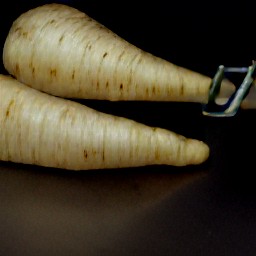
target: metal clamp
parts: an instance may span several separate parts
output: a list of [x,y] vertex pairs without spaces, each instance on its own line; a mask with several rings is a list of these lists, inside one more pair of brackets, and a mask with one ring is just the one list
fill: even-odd
[[[222,65],[219,66],[217,71],[213,79],[210,87],[208,99],[208,103],[203,105],[203,114],[208,116],[221,117],[227,117],[234,116],[237,112],[240,107],[241,103],[246,96],[250,89],[252,85],[254,80],[253,76],[256,69],[256,62],[253,61],[252,65],[248,67],[225,67]],[[225,104],[217,104],[216,99],[220,91],[221,84],[224,77],[229,73],[247,73],[239,87],[236,88],[236,89]]]

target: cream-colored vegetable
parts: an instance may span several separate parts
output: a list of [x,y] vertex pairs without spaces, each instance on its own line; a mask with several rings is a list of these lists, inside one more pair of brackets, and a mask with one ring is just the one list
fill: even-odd
[[53,3],[37,7],[26,12],[16,19],[11,27],[4,46],[3,59],[6,70],[20,81],[32,87],[54,95],[70,98],[79,98],[113,100],[181,101],[206,103],[208,99],[208,94],[211,81],[209,77],[176,65],[142,50],[128,42],[98,22],[79,10],[66,5]]
[[209,155],[209,148],[204,142],[184,137],[173,132],[160,128],[150,127],[126,118],[118,117],[99,112],[76,102],[52,96],[29,87],[19,82],[10,76],[0,75],[0,160],[75,170],[130,167],[160,164],[179,166],[199,164],[205,161]]

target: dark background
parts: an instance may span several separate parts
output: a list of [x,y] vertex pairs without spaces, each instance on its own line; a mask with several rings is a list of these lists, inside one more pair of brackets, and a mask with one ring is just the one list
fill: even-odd
[[[196,103],[150,102],[102,102],[90,100],[81,102],[102,111],[134,119],[149,125],[162,127],[190,137],[201,139],[210,145],[211,155],[207,162],[199,166],[177,168],[170,166],[154,166],[117,170],[102,170],[77,172],[0,162],[0,255],[178,255],[256,255],[256,207],[255,164],[256,126],[254,120],[256,115],[255,110],[240,110],[236,116],[228,118],[215,118],[203,116],[201,112],[202,106]],[[111,2],[87,1],[55,1],[61,3],[66,3],[83,11],[135,45],[145,50],[176,64],[213,77],[219,64],[227,66],[249,66],[255,58],[255,3],[246,1],[203,1],[159,1],[147,4],[130,1]],[[0,7],[0,44],[3,48],[4,41],[12,22],[23,12],[31,8],[52,1],[9,1]],[[7,73],[1,63],[1,73]]]

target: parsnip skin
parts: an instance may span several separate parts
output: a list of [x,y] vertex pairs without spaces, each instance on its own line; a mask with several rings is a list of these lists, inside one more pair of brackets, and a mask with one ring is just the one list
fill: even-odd
[[3,52],[3,62],[6,70],[20,81],[30,86],[48,93],[62,97],[73,98],[99,99],[116,101],[123,100],[166,101],[196,102],[207,103],[211,79],[196,72],[180,67],[140,49],[121,38],[116,34],[75,8],[65,5],[52,3],[40,6],[23,14],[13,23],[6,40]]
[[204,142],[184,137],[164,129],[150,127],[131,120],[102,113],[75,102],[46,94],[22,84],[12,77],[0,75],[0,160],[74,170],[81,170],[132,167],[158,164],[180,166],[199,164],[205,161],[209,155],[209,148]]

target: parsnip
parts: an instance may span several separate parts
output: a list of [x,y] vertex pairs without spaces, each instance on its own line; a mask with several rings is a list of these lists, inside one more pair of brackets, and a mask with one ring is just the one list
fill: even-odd
[[10,76],[0,75],[0,160],[75,170],[130,167],[161,164],[166,165],[181,166],[199,164],[205,161],[209,155],[209,148],[204,142],[194,139],[187,138],[165,129],[150,127],[132,120],[99,112],[77,102],[52,96],[22,84]]
[[102,99],[107,100],[132,100],[197,102],[206,103],[208,99],[208,94],[211,81],[209,77],[176,65],[142,50],[128,42],[98,22],[79,10],[66,5],[53,3],[37,7],[22,14],[15,20],[6,39],[3,51],[3,60],[6,70],[20,81],[39,90],[58,96],[70,98]]

